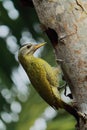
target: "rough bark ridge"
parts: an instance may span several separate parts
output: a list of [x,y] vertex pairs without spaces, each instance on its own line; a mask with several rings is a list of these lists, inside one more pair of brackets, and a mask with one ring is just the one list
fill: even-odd
[[[85,118],[87,115],[87,0],[33,0],[37,13],[41,23],[48,29],[47,33],[53,45],[57,59],[61,59],[60,62],[60,63],[66,79],[69,84],[75,103],[76,101],[76,106],[81,113],[85,114]],[[87,128],[87,121],[80,118],[79,130],[86,130]]]

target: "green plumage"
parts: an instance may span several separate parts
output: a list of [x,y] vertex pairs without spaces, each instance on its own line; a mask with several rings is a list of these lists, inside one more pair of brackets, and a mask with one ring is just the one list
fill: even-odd
[[45,60],[38,58],[34,57],[33,55],[35,51],[39,48],[45,44],[43,43],[35,45],[29,44],[28,44],[24,46],[19,50],[19,54],[18,57],[20,62],[27,74],[33,86],[39,94],[48,104],[54,108],[58,109],[59,108],[63,108],[67,111],[72,114],[76,117],[77,117],[77,113],[76,110],[73,109],[73,107],[67,104],[61,100],[58,89],[59,85],[59,76],[60,70],[56,68],[50,66]]
[[[21,59],[20,60],[20,61],[24,68],[31,82],[34,87],[38,92],[43,99],[50,105],[54,107],[57,101],[57,98],[60,99],[59,93],[57,87],[59,86],[58,77],[58,69],[55,69],[52,67],[45,61],[39,58],[37,58],[32,55],[31,56],[27,55],[25,56]],[[53,91],[57,92],[55,93],[55,95]]]

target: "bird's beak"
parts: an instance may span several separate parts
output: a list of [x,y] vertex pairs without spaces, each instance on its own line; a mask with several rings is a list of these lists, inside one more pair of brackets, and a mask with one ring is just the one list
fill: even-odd
[[45,45],[47,43],[45,42],[43,43],[39,43],[41,44],[34,45],[35,50],[36,50],[41,47]]

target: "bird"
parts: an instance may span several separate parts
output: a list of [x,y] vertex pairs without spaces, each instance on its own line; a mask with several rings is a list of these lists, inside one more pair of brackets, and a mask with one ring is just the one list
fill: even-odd
[[19,61],[27,74],[31,82],[31,83],[38,93],[49,105],[55,109],[63,108],[64,109],[71,114],[77,119],[78,118],[78,114],[76,110],[70,105],[64,102],[61,98],[60,94],[58,90],[59,84],[59,79],[60,69],[56,67],[56,68],[51,66],[49,63],[41,58],[38,58],[34,56],[35,51],[41,47],[45,45],[44,41],[43,43],[36,44],[32,44],[30,43],[26,44],[19,49],[18,57]]

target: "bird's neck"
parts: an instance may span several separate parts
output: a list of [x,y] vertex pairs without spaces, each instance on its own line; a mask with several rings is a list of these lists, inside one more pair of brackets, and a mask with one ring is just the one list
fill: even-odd
[[[20,61],[22,65],[25,69],[28,68],[29,64],[36,58],[32,55],[25,55],[21,57],[20,56]],[[27,67],[27,65],[28,65],[28,66]]]

